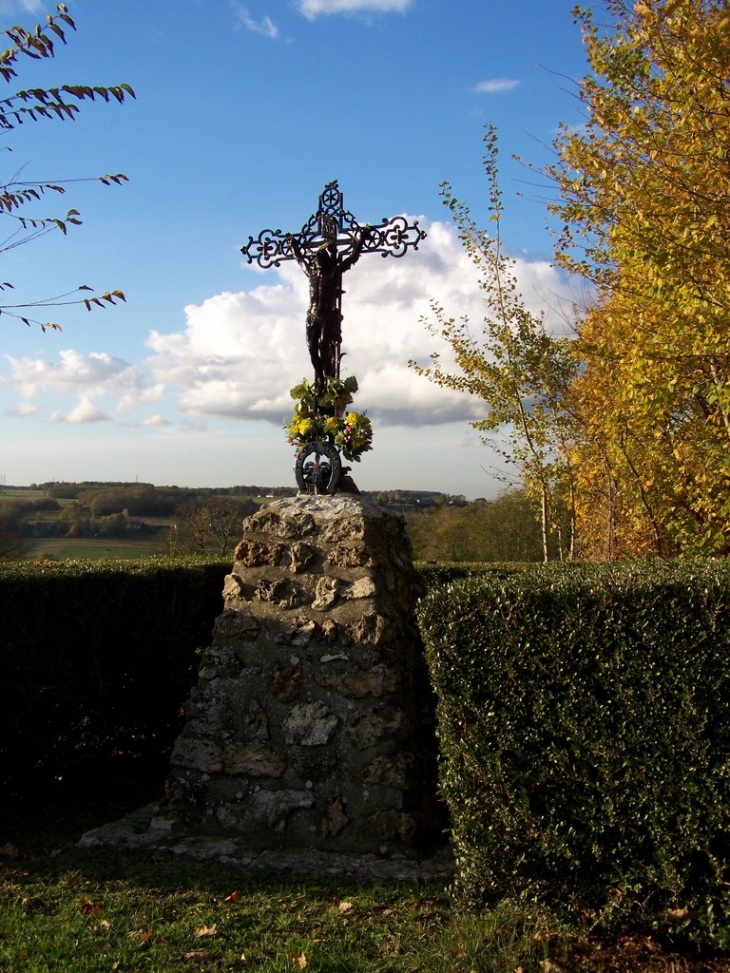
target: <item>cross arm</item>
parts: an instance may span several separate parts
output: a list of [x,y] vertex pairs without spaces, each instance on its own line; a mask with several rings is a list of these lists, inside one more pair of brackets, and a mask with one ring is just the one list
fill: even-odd
[[[386,219],[378,226],[363,226],[353,223],[337,239],[337,247],[346,260],[349,255],[365,253],[379,253],[383,256],[403,257],[409,249],[416,250],[427,235],[418,225],[417,221],[410,225],[404,215]],[[250,235],[248,243],[240,249],[250,265],[256,263],[262,270],[280,266],[283,261],[298,259],[291,242],[293,238],[302,251],[314,250],[323,243],[320,236],[307,231],[306,226],[301,233],[294,235],[286,234],[279,230],[264,229],[256,238]]]

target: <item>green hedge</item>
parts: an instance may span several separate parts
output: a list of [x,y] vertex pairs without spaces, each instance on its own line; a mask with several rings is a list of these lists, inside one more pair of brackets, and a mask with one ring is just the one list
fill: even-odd
[[438,701],[442,791],[450,810],[460,892],[472,903],[486,903],[506,897],[536,902],[581,922],[652,921],[684,924],[698,936],[724,946],[730,898],[730,567],[725,561],[614,567],[540,567],[454,582],[430,590],[418,611]]
[[516,563],[455,562],[444,561],[416,561],[414,564],[429,591],[438,589],[456,580],[482,577],[498,579],[509,576],[515,573],[521,573],[534,566],[526,562]]
[[0,565],[2,700],[0,707],[0,784],[8,791],[22,790],[30,781],[62,774],[80,758],[90,755],[103,759],[171,746],[180,725],[179,710],[195,677],[195,649],[209,645],[213,621],[222,609],[221,589],[231,563],[200,557],[192,559],[149,558],[138,561],[95,561]]

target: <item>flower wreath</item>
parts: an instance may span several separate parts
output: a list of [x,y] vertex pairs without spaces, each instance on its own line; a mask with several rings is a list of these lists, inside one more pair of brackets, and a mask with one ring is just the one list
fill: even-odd
[[283,426],[287,434],[288,442],[298,448],[313,442],[329,442],[339,449],[347,460],[359,462],[362,454],[372,448],[373,431],[371,422],[365,413],[345,411],[358,387],[356,377],[349,377],[344,380],[330,378],[323,396],[317,398],[313,387],[306,379],[289,391],[296,403],[291,420]]

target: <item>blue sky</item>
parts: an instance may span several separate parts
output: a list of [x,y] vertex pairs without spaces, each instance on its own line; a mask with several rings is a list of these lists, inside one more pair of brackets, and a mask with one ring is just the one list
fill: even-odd
[[[362,224],[404,212],[429,233],[418,252],[399,260],[365,256],[345,279],[343,371],[359,378],[356,406],[369,412],[375,427],[374,448],[353,471],[360,489],[430,488],[473,498],[498,493],[494,456],[467,424],[481,415],[479,403],[438,390],[406,368],[409,358],[425,360],[436,345],[420,320],[435,299],[451,314],[479,321],[478,287],[439,198],[439,183],[447,178],[478,220],[486,222],[487,188],[481,161],[484,124],[493,121],[499,134],[505,239],[515,257],[525,301],[560,324],[554,310],[571,295],[569,283],[552,268],[545,199],[550,190],[510,158],[514,153],[539,166],[547,163],[558,123],[580,124],[575,82],[586,72],[580,34],[570,14],[571,0],[194,0],[67,0],[77,28],[49,61],[22,61],[18,79],[3,92],[65,84],[131,84],[138,98],[123,105],[86,104],[75,122],[42,121],[2,135],[2,183],[21,170],[23,179],[60,181],[123,172],[130,180],[122,187],[71,181],[63,198],[47,198],[26,215],[63,216],[71,206],[81,211],[82,225],[3,252],[0,279],[14,284],[6,303],[58,295],[82,284],[125,292],[127,304],[101,311],[68,306],[47,313],[63,330],[44,332],[0,315],[0,478],[17,485],[50,480],[134,480],[196,486],[292,484],[293,454],[280,427],[290,411],[289,388],[312,372],[304,339],[307,283],[296,264],[265,272],[247,266],[238,249],[264,227],[296,232],[314,211],[325,183],[337,178],[347,207]],[[54,4],[0,0],[0,25],[32,25],[54,9]]]

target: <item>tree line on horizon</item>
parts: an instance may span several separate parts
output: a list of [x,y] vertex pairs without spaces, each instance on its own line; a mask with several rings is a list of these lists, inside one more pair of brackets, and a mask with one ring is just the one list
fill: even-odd
[[[158,538],[160,553],[213,553],[224,555],[231,551],[239,539],[242,520],[258,510],[262,502],[297,494],[297,487],[240,486],[219,488],[156,487],[146,482],[51,482],[23,487],[6,487],[0,501],[0,560],[19,559],[28,553],[29,541],[41,538],[85,539],[89,538],[120,539]],[[445,512],[439,522],[439,536],[450,529],[460,531],[460,512],[470,508],[464,497],[439,492],[397,489],[390,491],[373,491],[364,495],[407,516],[410,524],[415,524],[427,513]],[[441,557],[428,533],[419,532],[416,545],[424,558]],[[471,544],[468,560],[481,560],[477,544]],[[483,553],[486,560],[492,559],[487,546]],[[456,549],[442,544],[443,551]]]

